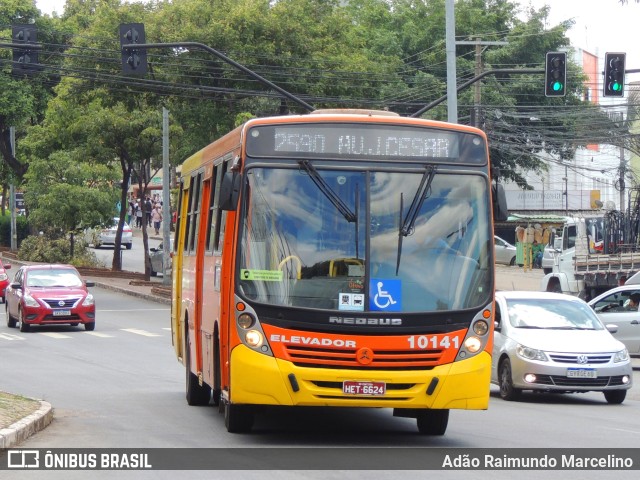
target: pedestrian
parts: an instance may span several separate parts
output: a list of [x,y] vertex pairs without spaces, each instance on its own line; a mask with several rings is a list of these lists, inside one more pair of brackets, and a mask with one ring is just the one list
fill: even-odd
[[131,200],[130,199],[129,203],[127,215],[127,223],[132,226],[132,221],[135,217],[136,213],[136,206],[135,201]]
[[151,212],[151,220],[152,220],[156,236],[157,235],[159,235],[159,232],[162,220],[162,215],[161,208],[160,204],[156,204],[153,208]]
[[136,203],[136,227],[138,228],[142,228],[143,216],[143,210],[140,205]]
[[145,206],[145,226],[149,227],[152,225],[151,214],[153,207],[153,205],[149,196],[147,196],[144,204]]

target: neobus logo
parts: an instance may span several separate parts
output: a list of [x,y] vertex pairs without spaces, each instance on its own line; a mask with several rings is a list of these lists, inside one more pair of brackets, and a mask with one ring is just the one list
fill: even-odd
[[386,326],[398,326],[402,325],[402,318],[373,318],[355,317],[351,317],[329,316],[329,323],[335,324],[354,325],[363,325]]

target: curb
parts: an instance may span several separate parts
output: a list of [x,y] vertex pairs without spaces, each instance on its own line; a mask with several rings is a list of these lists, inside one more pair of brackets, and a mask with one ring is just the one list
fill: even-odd
[[32,435],[42,430],[52,422],[53,418],[53,410],[51,404],[44,401],[40,401],[40,408],[35,412],[25,417],[7,428],[0,430],[0,451],[7,449],[22,442]]
[[95,281],[95,286],[101,288],[121,293],[155,302],[164,304],[171,305],[171,299],[149,294],[130,290],[120,287],[98,281]]

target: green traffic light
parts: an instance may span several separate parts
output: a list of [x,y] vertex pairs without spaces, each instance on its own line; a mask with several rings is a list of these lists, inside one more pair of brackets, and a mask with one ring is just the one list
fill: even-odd
[[557,81],[552,83],[552,88],[554,92],[556,92],[561,91],[563,86],[561,82],[557,82]]
[[621,86],[618,82],[614,82],[612,85],[612,90],[616,92],[621,90]]

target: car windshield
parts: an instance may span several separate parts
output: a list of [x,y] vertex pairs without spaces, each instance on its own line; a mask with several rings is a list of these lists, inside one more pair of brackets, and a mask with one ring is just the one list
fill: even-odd
[[79,278],[77,273],[72,270],[66,269],[48,269],[44,270],[33,270],[28,273],[26,285],[29,287],[78,287],[82,286],[82,280]]
[[589,306],[585,303],[567,300],[555,299],[513,299],[507,299],[509,321],[513,327],[520,328],[545,329],[563,329],[572,330],[576,329],[587,330],[602,330],[604,327]]

